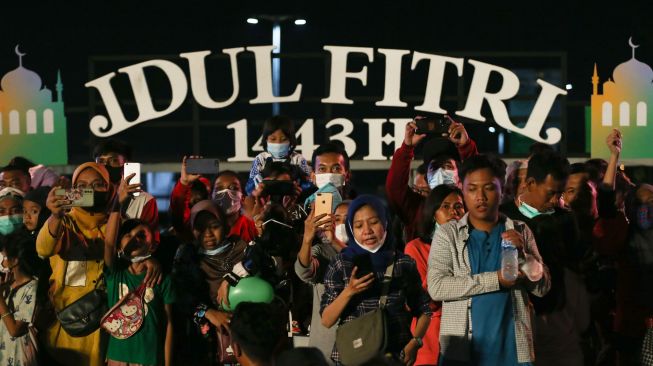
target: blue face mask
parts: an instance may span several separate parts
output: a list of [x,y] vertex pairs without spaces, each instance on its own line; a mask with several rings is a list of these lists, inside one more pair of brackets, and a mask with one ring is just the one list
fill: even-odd
[[289,141],[284,143],[267,143],[267,151],[276,159],[283,159],[287,157],[289,153],[290,149],[290,145]]
[[531,219],[540,215],[550,215],[554,213],[555,212],[553,209],[543,212],[538,211],[537,209],[529,205],[522,201],[520,201],[521,203],[519,207],[519,211],[526,217],[530,219]]
[[23,214],[16,214],[14,215],[9,215],[0,217],[0,234],[7,235],[12,233],[18,229],[23,223]]

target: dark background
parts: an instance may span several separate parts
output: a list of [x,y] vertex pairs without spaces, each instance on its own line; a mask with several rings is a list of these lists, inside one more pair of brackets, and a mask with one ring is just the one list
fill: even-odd
[[[382,99],[384,58],[377,53],[373,64],[368,66],[368,86],[363,88],[357,80],[348,83],[348,95],[356,99],[354,106],[324,106],[318,100],[326,96],[328,61],[323,45],[346,45],[379,48],[395,48],[477,59],[514,70],[524,66],[560,69],[560,80],[543,79],[561,87],[570,82],[574,87],[556,108],[564,108],[568,126],[564,148],[557,147],[570,156],[585,157],[584,106],[589,105],[593,64],[597,61],[602,83],[611,74],[614,67],[630,58],[629,37],[642,46],[637,51],[637,59],[653,64],[653,44],[652,7],[650,1],[590,2],[482,2],[380,1],[226,1],[146,2],[96,2],[84,4],[57,2],[29,2],[4,4],[3,35],[0,40],[0,74],[16,67],[15,44],[26,54],[24,65],[41,76],[45,85],[53,90],[57,70],[61,69],[69,134],[69,156],[71,164],[87,160],[96,138],[89,133],[88,121],[93,114],[89,101],[99,99],[97,91],[83,87],[87,81],[122,67],[155,58],[170,58],[188,72],[178,53],[211,49],[213,56],[207,67],[211,94],[217,99],[230,94],[231,86],[228,63],[218,56],[224,48],[271,44],[271,22],[262,21],[256,25],[247,24],[245,18],[262,14],[283,15],[307,19],[307,26],[295,26],[291,20],[282,23],[282,94],[288,94],[297,82],[305,84],[301,103],[283,104],[280,111],[295,118],[300,126],[305,118],[316,119],[316,144],[325,139],[319,126],[334,117],[348,117],[363,129],[360,136],[367,137],[363,117],[409,117],[418,113],[411,108],[422,103],[410,97],[423,95],[427,67],[421,63],[415,71],[410,71],[410,56],[404,57],[402,91],[410,102],[406,109],[374,107],[373,102]],[[250,146],[260,133],[260,123],[272,113],[270,105],[251,106],[247,103],[256,93],[252,57],[239,57],[241,92],[235,105],[219,111],[198,109],[189,91],[186,104],[170,116],[132,128],[116,136],[131,142],[143,162],[174,162],[187,152],[232,156],[233,138],[223,126],[243,118],[250,119]],[[483,150],[496,151],[496,143],[487,130],[490,122],[482,126],[472,124],[468,128]],[[128,118],[135,116],[125,76],[114,85],[123,100]],[[148,75],[154,98],[163,102],[170,93],[166,88],[156,89],[162,78]],[[449,65],[445,75],[445,95],[456,95],[456,74]],[[188,121],[193,118],[203,122],[198,144]],[[443,106],[454,110],[462,101],[453,97],[444,99]],[[538,55],[533,57],[496,56],[506,52]],[[466,64],[463,79],[469,84],[473,68]],[[363,61],[355,58],[350,63],[350,70],[359,69]],[[360,156],[368,150],[359,143]],[[560,64],[561,57],[567,61],[563,70]],[[94,112],[103,113],[101,105]]]

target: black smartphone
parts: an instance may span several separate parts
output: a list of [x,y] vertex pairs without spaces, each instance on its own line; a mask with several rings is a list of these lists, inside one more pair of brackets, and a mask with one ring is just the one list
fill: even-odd
[[370,273],[373,273],[373,267],[370,255],[366,254],[362,254],[355,257],[353,259],[354,266],[357,267],[357,271],[356,276],[358,278],[364,277]]
[[191,158],[186,160],[186,172],[189,174],[201,174],[205,175],[218,174],[219,172],[219,159],[199,158]]
[[262,194],[266,195],[273,196],[287,196],[291,195],[295,192],[293,181],[289,180],[264,180],[260,183],[264,185]]
[[419,119],[415,121],[417,126],[416,134],[427,134],[445,137],[448,137],[448,133],[451,123],[451,119],[446,115],[438,115]]

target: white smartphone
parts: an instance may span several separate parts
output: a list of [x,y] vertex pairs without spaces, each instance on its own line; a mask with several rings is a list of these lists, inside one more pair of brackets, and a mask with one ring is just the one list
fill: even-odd
[[[134,163],[128,162],[124,164],[123,169],[123,177],[125,178],[134,173],[135,173],[135,176],[130,180],[129,184],[140,184],[141,182],[141,164],[139,163]],[[136,196],[139,196],[140,192],[136,192],[132,195]]]

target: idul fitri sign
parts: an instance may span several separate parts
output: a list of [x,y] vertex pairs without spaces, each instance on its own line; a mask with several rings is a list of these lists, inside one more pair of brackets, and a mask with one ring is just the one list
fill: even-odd
[[[189,75],[178,65],[168,60],[154,59],[122,68],[116,72],[128,76],[138,112],[138,117],[130,122],[126,119],[111,84],[117,73],[113,72],[85,83],[86,87],[97,89],[107,111],[107,115],[95,115],[90,121],[89,128],[97,137],[108,137],[141,123],[161,118],[177,110],[187,97],[189,84],[195,101],[204,108],[221,109],[229,107],[238,97],[240,89],[238,63],[238,55],[248,51],[254,54],[255,63],[257,94],[250,104],[292,103],[302,101],[302,84],[298,83],[290,95],[274,95],[272,85],[271,56],[274,45],[222,49],[230,61],[232,94],[224,100],[215,100],[208,94],[205,61],[212,51],[201,51],[179,54],[181,58],[187,60]],[[488,103],[493,118],[499,126],[543,143],[556,144],[561,140],[561,131],[555,127],[542,131],[547,117],[557,97],[567,94],[565,90],[539,79],[540,92],[526,124],[521,128],[511,122],[505,102],[516,96],[521,84],[516,74],[505,68],[475,60],[469,58],[468,63],[475,68],[466,103],[462,110],[456,111],[455,115],[482,122],[487,120],[481,113],[484,102]],[[370,64],[374,62],[375,52],[372,47],[351,47],[327,45],[323,47],[330,54],[331,60],[329,94],[320,101],[324,104],[354,104],[347,96],[346,83],[348,79],[357,79],[365,86],[367,82],[367,65],[356,71],[349,70],[348,61],[350,55],[357,54],[365,56]],[[464,59],[414,51],[412,55],[411,68],[415,69],[418,63],[429,63],[429,69],[423,103],[413,109],[419,112],[446,113],[440,104],[445,68],[447,64],[455,66],[459,78],[463,73]],[[385,56],[385,82],[383,99],[375,103],[377,106],[406,108],[408,104],[401,100],[401,64],[405,56],[411,54],[409,50],[379,48],[377,53]],[[383,135],[382,126],[386,119],[370,118],[362,120],[369,126],[368,154],[363,160],[386,160],[382,153],[382,144],[400,143],[403,138],[404,125],[411,119],[389,119],[395,126],[395,136]],[[164,110],[155,110],[145,74],[147,68],[159,69],[167,77],[172,93],[170,104]],[[246,119],[227,126],[235,130],[235,154],[227,161],[249,161],[246,128]],[[354,129],[352,121],[342,118],[328,122],[326,128],[339,124],[343,131],[329,138],[342,141],[350,155],[356,150],[356,142],[348,136]],[[501,77],[502,82],[498,92],[488,92],[489,77],[494,73]],[[315,147],[311,144],[303,144],[298,149],[306,155],[306,151]],[[304,125],[297,132],[313,135],[311,123],[309,132]]]

